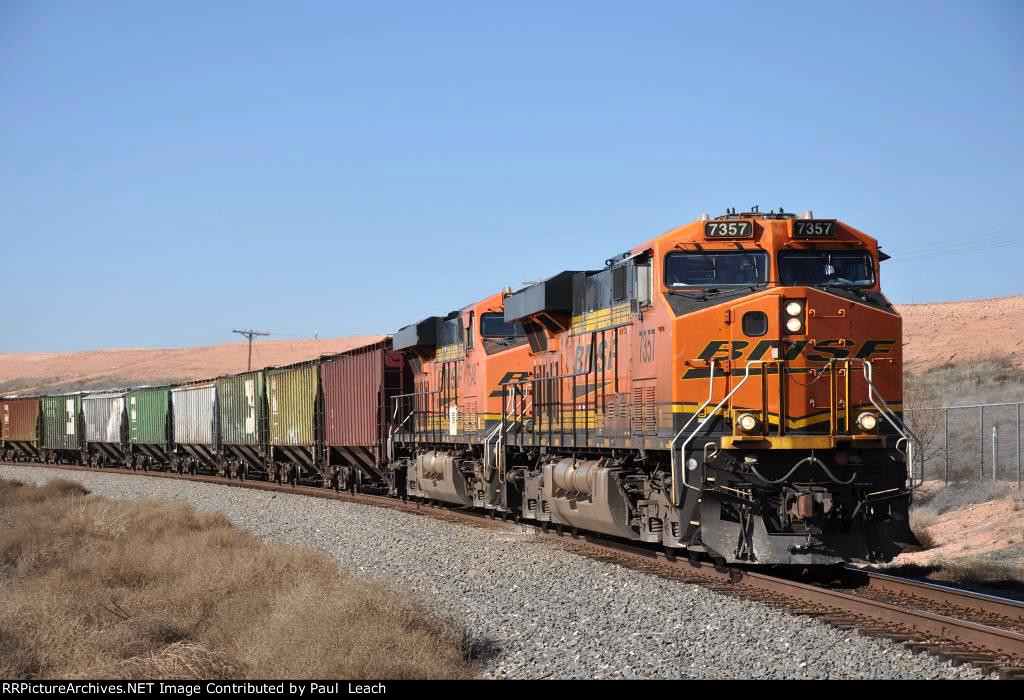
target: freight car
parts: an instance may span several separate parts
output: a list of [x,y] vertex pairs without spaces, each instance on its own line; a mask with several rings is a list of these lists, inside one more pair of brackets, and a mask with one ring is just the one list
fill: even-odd
[[0,400],[6,446],[0,448],[0,458],[69,462],[97,466],[122,466],[246,478],[256,476],[279,481],[318,483],[336,488],[361,486],[375,491],[387,490],[391,477],[385,449],[390,428],[389,411],[392,397],[400,395],[411,382],[404,356],[392,349],[389,337],[361,347],[284,367],[277,367],[174,386],[146,387],[124,390]]
[[319,359],[287,366],[266,369],[266,386],[268,406],[269,441],[268,448],[268,470],[273,481],[293,483],[320,474],[323,467],[322,452],[322,402],[320,394],[319,369]]
[[392,396],[401,394],[409,378],[403,355],[392,350],[390,338],[357,349],[288,366],[267,369],[265,382],[268,408],[268,471],[272,480],[294,483],[305,480],[336,488],[387,488],[391,478],[384,451],[389,426],[388,411]]
[[252,475],[266,476],[268,472],[268,438],[267,407],[265,387],[265,371],[257,371],[220,377],[216,381],[217,404],[219,424],[219,434],[226,476],[245,479]]
[[3,456],[6,461],[33,461],[39,459],[41,446],[42,420],[41,398],[37,397],[9,397],[0,399],[0,433],[3,443]]
[[324,484],[338,488],[363,489],[387,487],[393,479],[385,451],[390,426],[389,411],[393,398],[401,395],[410,382],[410,371],[402,354],[393,350],[391,339],[387,339],[343,353],[322,357],[320,363],[320,384],[322,388],[324,449],[322,477]]
[[82,393],[75,393],[52,396],[43,396],[42,401],[42,443],[41,458],[44,463],[73,463],[82,461],[84,450],[84,428],[81,412]]
[[170,405],[171,387],[167,386],[135,388],[127,394],[128,452],[125,465],[134,469],[168,468],[173,464],[174,456],[172,415]]
[[82,409],[85,434],[86,464],[93,466],[124,465],[128,451],[128,423],[126,419],[126,400],[127,391],[110,391],[89,394],[84,396],[82,402]]
[[170,461],[173,469],[180,473],[221,472],[223,467],[220,453],[217,404],[216,382],[211,380],[192,383],[171,388],[172,430],[174,441],[174,453]]

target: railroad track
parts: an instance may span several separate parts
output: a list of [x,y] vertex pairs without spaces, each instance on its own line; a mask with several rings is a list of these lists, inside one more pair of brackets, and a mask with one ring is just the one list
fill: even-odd
[[[286,492],[390,508],[480,527],[508,527],[533,528],[541,538],[577,553],[644,572],[697,585],[799,615],[813,617],[837,627],[897,641],[916,653],[928,653],[960,663],[967,663],[1006,679],[1024,679],[1024,602],[924,581],[902,578],[868,570],[847,568],[833,581],[815,583],[733,567],[719,567],[714,564],[564,528],[538,526],[514,522],[489,514],[447,505],[431,505],[368,494],[352,494],[309,485],[284,485],[263,481],[244,481],[204,475],[183,475],[157,471],[141,473],[154,478],[181,479],[263,490]],[[120,468],[92,468],[74,465],[42,465],[15,463],[9,466],[40,466],[60,470],[132,474]]]

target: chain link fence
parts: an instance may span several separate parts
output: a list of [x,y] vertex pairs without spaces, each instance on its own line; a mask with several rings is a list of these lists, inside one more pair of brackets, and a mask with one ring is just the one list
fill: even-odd
[[955,482],[991,480],[996,481],[1015,481],[1019,489],[1021,485],[1022,467],[1021,439],[1022,403],[999,403],[948,407],[905,409],[904,418],[921,440],[920,465],[926,479],[943,479],[946,483]]

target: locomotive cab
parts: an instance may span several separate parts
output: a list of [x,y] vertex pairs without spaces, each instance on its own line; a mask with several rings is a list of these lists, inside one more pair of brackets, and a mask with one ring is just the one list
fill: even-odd
[[752,212],[705,221],[666,252],[662,291],[676,317],[673,347],[674,404],[684,406],[674,424],[672,498],[686,524],[678,544],[733,561],[815,564],[854,560],[888,560],[913,540],[908,521],[914,438],[902,421],[901,321],[879,288],[879,252],[876,240],[838,221]]

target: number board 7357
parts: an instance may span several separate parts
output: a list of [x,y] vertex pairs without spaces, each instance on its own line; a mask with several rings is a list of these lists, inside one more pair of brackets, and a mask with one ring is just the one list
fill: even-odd
[[837,224],[836,220],[797,219],[793,221],[792,237],[802,239],[813,239],[830,238],[835,237],[837,230]]
[[753,235],[753,225],[751,221],[747,220],[717,220],[715,221],[707,221],[704,225],[704,235],[706,239],[724,239],[751,238]]

